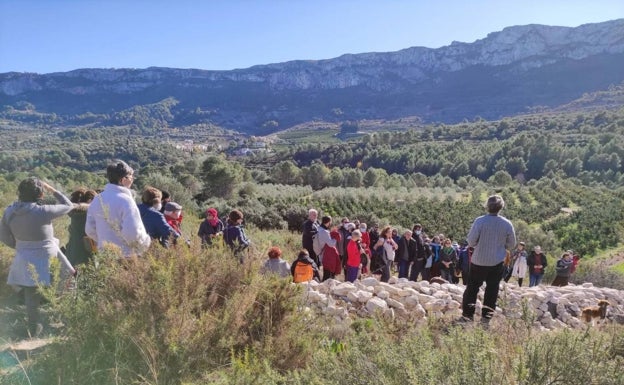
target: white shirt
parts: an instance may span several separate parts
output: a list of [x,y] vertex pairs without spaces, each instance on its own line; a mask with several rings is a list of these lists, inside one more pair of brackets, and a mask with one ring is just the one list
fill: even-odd
[[390,261],[394,261],[395,257],[395,250],[393,244],[388,241],[389,240],[385,240],[383,245],[386,255],[387,259]]
[[145,229],[140,216],[139,210],[130,190],[125,187],[109,183],[105,187],[103,192],[95,197],[88,210],[85,230],[86,234],[97,242],[98,249],[102,249],[107,242],[120,247],[124,256],[128,257],[141,254],[149,247],[151,240]]

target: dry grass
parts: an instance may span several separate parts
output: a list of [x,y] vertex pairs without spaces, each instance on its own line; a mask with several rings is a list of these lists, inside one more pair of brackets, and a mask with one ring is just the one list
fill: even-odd
[[609,325],[584,332],[572,331],[540,332],[534,329],[530,318],[494,322],[488,331],[474,325],[465,329],[452,326],[452,319],[433,319],[426,325],[413,325],[372,318],[342,322],[307,311],[301,300],[300,287],[290,284],[289,280],[267,279],[257,273],[265,251],[271,243],[283,245],[287,259],[293,259],[299,235],[271,231],[271,239],[251,230],[250,237],[258,241],[251,251],[250,262],[243,266],[222,246],[204,251],[196,245],[167,250],[155,247],[144,258],[120,262],[113,252],[100,253],[96,264],[83,268],[77,291],[54,297],[49,306],[50,316],[65,323],[58,339],[25,368],[26,376],[19,372],[0,378],[0,383],[19,385],[28,383],[91,384],[311,384],[334,383],[365,384],[589,384],[624,384],[624,376],[619,369],[624,362],[623,327]]

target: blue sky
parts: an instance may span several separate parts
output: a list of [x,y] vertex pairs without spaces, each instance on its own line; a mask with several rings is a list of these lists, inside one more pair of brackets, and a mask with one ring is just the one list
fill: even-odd
[[300,59],[327,59],[350,53],[394,51],[413,46],[438,47],[448,45],[453,41],[472,42],[510,25],[539,24],[571,26],[624,18],[624,0],[497,0],[388,0],[382,1],[356,0],[208,0],[204,1],[116,0],[0,0],[0,73],[12,71],[45,73],[71,70],[79,68],[144,68],[152,66],[222,70]]

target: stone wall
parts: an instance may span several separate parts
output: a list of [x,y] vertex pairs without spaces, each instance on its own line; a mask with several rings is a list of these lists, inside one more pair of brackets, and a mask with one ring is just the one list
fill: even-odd
[[[448,283],[430,283],[426,281],[413,282],[405,279],[391,278],[389,283],[381,282],[370,276],[354,283],[329,280],[322,283],[314,282],[299,284],[305,286],[303,295],[306,306],[321,313],[333,316],[342,321],[359,317],[368,317],[379,314],[388,319],[416,322],[425,320],[429,317],[452,319],[458,318],[461,314],[461,302],[465,286]],[[538,328],[551,330],[561,328],[584,328],[586,324],[581,317],[582,308],[596,305],[599,300],[604,299],[610,302],[607,314],[607,321],[624,323],[624,291],[607,288],[599,288],[590,283],[560,287],[547,286],[521,287],[511,283],[501,282],[498,301],[494,321],[514,318],[532,322]],[[476,315],[480,316],[484,285],[479,292]]]

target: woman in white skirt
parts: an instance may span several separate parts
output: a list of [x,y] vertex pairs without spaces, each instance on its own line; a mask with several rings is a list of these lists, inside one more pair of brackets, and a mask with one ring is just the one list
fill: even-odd
[[[39,333],[42,327],[39,323],[39,306],[41,297],[37,290],[38,285],[49,286],[51,282],[50,265],[50,258],[59,255],[58,239],[54,238],[52,223],[53,219],[66,215],[73,209],[73,203],[64,195],[45,182],[33,177],[23,180],[18,187],[19,200],[7,207],[0,223],[0,241],[10,247],[15,249],[15,255],[9,271],[7,283],[24,293],[28,322],[28,332],[32,337]],[[56,200],[56,204],[43,204],[42,199],[45,192],[51,193]]]
[[525,250],[525,242],[519,242],[516,249],[512,254],[512,265],[513,263],[512,277],[518,278],[518,284],[521,288],[523,280],[527,273],[528,268],[527,265],[527,253]]

